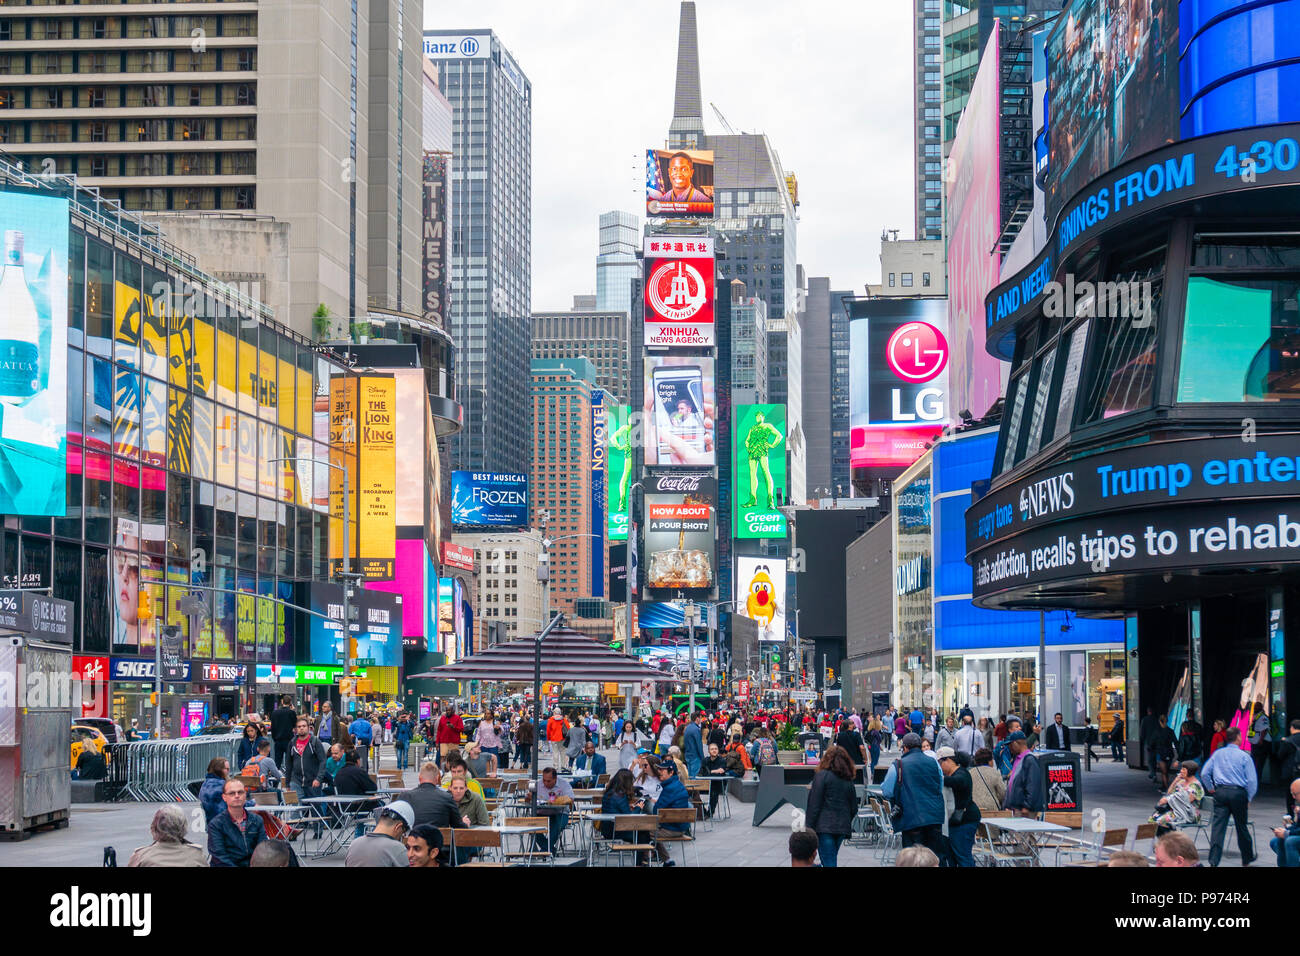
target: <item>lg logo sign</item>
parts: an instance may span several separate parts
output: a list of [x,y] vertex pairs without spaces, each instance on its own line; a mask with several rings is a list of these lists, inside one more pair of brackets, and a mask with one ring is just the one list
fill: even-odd
[[923,322],[909,322],[899,327],[889,339],[886,350],[886,362],[897,377],[909,382],[919,384],[935,379],[946,366],[948,358],[948,344],[942,333],[935,327]]

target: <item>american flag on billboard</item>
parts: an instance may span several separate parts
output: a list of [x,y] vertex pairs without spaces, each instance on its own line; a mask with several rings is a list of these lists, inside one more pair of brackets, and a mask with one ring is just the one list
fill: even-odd
[[646,158],[646,186],[648,191],[655,191],[664,192],[665,186],[661,177],[661,171],[656,152],[652,149],[647,151]]

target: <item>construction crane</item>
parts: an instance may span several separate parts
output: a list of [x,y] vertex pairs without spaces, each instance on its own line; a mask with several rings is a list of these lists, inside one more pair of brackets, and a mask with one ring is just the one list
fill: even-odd
[[736,131],[721,112],[714,102],[710,102],[710,106],[718,119],[727,132],[732,135],[738,135]]

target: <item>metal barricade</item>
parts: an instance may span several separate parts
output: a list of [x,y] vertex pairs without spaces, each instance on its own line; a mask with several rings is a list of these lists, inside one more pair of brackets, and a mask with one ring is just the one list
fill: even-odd
[[240,738],[234,734],[177,739],[147,740],[111,745],[110,784],[115,793],[114,799],[148,802],[163,801],[197,801],[196,790],[205,777],[210,760],[222,756],[233,766]]

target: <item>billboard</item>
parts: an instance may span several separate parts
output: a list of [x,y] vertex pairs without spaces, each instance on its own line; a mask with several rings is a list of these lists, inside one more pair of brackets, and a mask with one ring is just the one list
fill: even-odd
[[471,572],[476,571],[475,554],[474,549],[450,542],[442,542],[442,563],[448,566]]
[[0,514],[60,517],[66,515],[67,435],[67,363],[69,200],[14,191],[0,191],[0,225],[4,242],[3,271],[0,275]]
[[627,543],[609,545],[608,578],[608,599],[613,603],[625,603],[627,599]]
[[759,641],[784,641],[786,634],[786,570],[783,558],[751,557],[735,557],[735,612],[756,622]]
[[1002,394],[1002,363],[985,350],[986,327],[984,298],[1000,279],[1001,255],[997,248],[1001,228],[1000,201],[1000,94],[999,21],[995,21],[969,99],[958,124],[947,167],[946,200],[949,234],[948,257],[948,290],[951,318],[947,327],[952,339],[950,390],[955,409],[967,409],[975,419],[982,418]]
[[709,356],[659,356],[647,355],[644,360],[644,407],[643,411],[644,461],[647,466],[679,466],[711,467],[716,465],[715,418],[716,413],[714,359]]
[[[349,628],[350,636],[358,642],[355,660],[373,660],[376,666],[399,666],[402,661],[402,601],[399,596],[368,589],[357,590],[353,605],[355,613]],[[342,665],[344,653],[343,636],[344,630],[343,593],[342,586],[321,582],[311,584],[311,610],[317,613],[311,616],[309,648],[312,663],[319,665]]]
[[451,578],[439,578],[437,588],[437,631],[439,638],[438,649],[447,655],[448,663],[452,663],[457,658],[456,649],[453,602],[454,598],[454,587]]
[[923,452],[925,443],[936,437],[947,420],[946,408],[948,345],[944,331],[947,318],[947,302],[942,299],[900,299],[878,298],[854,302],[850,326],[850,412],[851,466],[856,467],[907,467]]
[[426,486],[429,480],[426,474],[426,439],[425,432],[427,403],[423,369],[395,369],[393,375],[396,402],[395,509],[395,524],[404,528],[425,527]]
[[480,473],[455,470],[452,474],[452,521],[454,526],[526,527],[528,523],[528,476],[520,473]]
[[644,239],[644,342],[647,347],[709,347],[715,344],[714,320],[715,272],[713,240],[705,236],[655,236]]
[[711,589],[715,579],[716,556],[715,527],[716,481],[710,474],[690,474],[664,475],[646,478],[645,511],[646,516],[645,549],[648,555],[647,587],[652,589],[701,591]]
[[655,217],[711,218],[714,214],[714,155],[712,150],[658,150],[651,148],[646,152],[646,216]]
[[428,569],[431,565],[426,545],[422,538],[397,540],[396,544],[394,580],[374,582],[366,586],[373,590],[402,595],[402,647],[423,650],[426,646],[426,596],[429,587]]
[[590,505],[591,509],[591,526],[596,536],[590,548],[590,578],[593,597],[605,597],[604,540],[607,469],[606,450],[607,412],[604,402],[605,394],[601,389],[593,389],[591,395],[592,407],[591,438],[591,463],[592,473]]
[[628,536],[628,501],[635,458],[632,435],[633,431],[629,406],[625,405],[607,405],[606,428],[607,436],[605,458],[607,503],[606,501],[607,531],[606,537],[610,541],[626,541]]
[[733,415],[734,429],[732,446],[734,467],[732,484],[735,506],[734,537],[741,539],[785,538],[787,532],[785,516],[776,508],[787,501],[788,493],[785,440],[787,425],[786,406],[782,404],[743,404],[735,407]]
[[424,152],[423,157],[423,226],[422,247],[423,269],[423,301],[422,316],[424,321],[440,329],[445,328],[446,318],[448,267],[447,221],[448,197],[447,191],[450,154],[442,152]]
[[[1179,8],[1174,0],[1073,0],[1055,23],[1046,45],[1050,72],[1048,94],[1049,179],[1046,185],[1047,216],[1049,224],[1072,195],[1113,167],[1179,138],[1180,93],[1179,70]],[[1250,44],[1233,44],[1242,50],[1264,40],[1252,32]],[[1201,14],[1188,5],[1191,18]],[[1271,96],[1281,99],[1279,90],[1274,89]],[[1241,111],[1238,116],[1253,115],[1253,111]]]
[[360,401],[359,414],[360,418],[357,511],[359,560],[357,568],[367,580],[387,580],[393,578],[396,540],[396,385],[392,375],[363,375],[358,381]]

